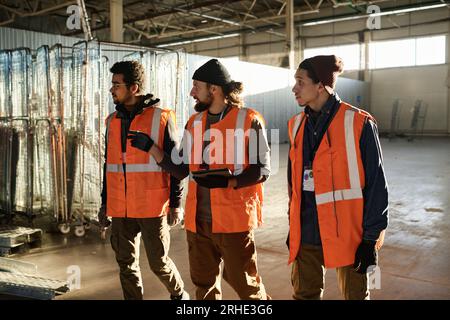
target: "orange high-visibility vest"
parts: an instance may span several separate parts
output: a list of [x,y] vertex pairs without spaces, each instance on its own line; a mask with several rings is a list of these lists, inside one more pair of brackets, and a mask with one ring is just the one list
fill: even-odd
[[[234,175],[238,175],[249,166],[249,129],[254,118],[258,118],[264,130],[264,124],[262,116],[253,109],[233,107],[219,122],[210,125],[210,144],[207,153],[210,158],[209,169],[216,169],[228,168]],[[212,219],[212,233],[228,233],[248,231],[261,225],[262,221],[261,209],[263,201],[263,187],[261,182],[255,185],[235,189],[230,187],[210,189],[210,199]],[[188,122],[186,133],[189,137],[189,143],[182,145],[190,153],[189,172],[200,170],[202,161],[202,150],[206,124],[207,110],[191,116]],[[185,228],[192,232],[196,232],[197,192],[197,184],[190,174],[185,211]]]
[[[314,183],[314,188],[325,267],[332,268],[353,264],[356,250],[362,240],[363,226],[363,207],[364,203],[362,191],[365,183],[365,174],[361,158],[359,142],[364,124],[367,118],[373,119],[368,113],[345,103],[341,103],[319,146],[312,164]],[[302,112],[289,120],[288,126],[290,142],[290,149],[289,156],[291,163],[292,196],[290,203],[290,242],[289,263],[293,262],[300,251],[301,233],[301,202],[303,162],[303,140],[305,124],[305,113]]]
[[[121,144],[121,119],[116,117],[116,111],[106,119],[107,133],[106,182],[107,186],[107,215],[111,217],[120,217],[143,218],[158,217],[168,213],[170,189],[170,175],[162,170],[150,153],[131,146],[131,142],[127,138],[126,153],[122,153]],[[149,135],[158,146],[163,147],[164,131],[168,121],[175,121],[174,111],[162,109],[158,107],[145,107],[141,113],[136,115],[132,121],[129,130],[144,132]],[[122,171],[125,162],[126,174]]]

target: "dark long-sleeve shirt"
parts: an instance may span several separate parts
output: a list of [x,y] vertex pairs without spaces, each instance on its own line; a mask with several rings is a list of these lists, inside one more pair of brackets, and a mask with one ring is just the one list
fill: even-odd
[[[384,173],[382,155],[378,137],[378,133],[376,125],[372,120],[367,120],[364,125],[360,139],[360,148],[362,161],[365,172],[365,186],[363,190],[364,205],[363,218],[363,238],[367,240],[377,240],[381,231],[387,228],[388,220],[388,193],[387,184]],[[315,112],[307,106],[305,110],[306,117],[303,146],[303,168],[308,166],[311,167],[315,154],[326,131],[337,111],[341,102],[337,95],[332,95],[319,112]],[[315,193],[302,190],[301,213],[301,238],[302,243],[317,245],[321,244]],[[289,158],[288,163],[288,181],[290,196],[292,187],[291,178],[291,163]]]
[[[121,142],[122,152],[126,152],[126,145],[128,133],[131,123],[136,115],[142,113],[143,109],[155,105],[159,102],[159,99],[152,100],[152,95],[147,95],[142,98],[140,102],[132,112],[130,112],[122,105],[117,105],[116,108],[117,113],[116,117],[121,119]],[[174,208],[179,208],[181,204],[182,193],[183,189],[180,180],[175,177],[176,176],[170,175],[170,194],[169,207]],[[163,149],[166,152],[170,153],[177,143],[178,138],[175,125],[170,118],[164,130]],[[107,196],[106,179],[106,161],[107,153],[106,155],[107,146],[105,146],[105,162],[103,174],[103,187],[101,196],[102,198],[102,205],[106,205]],[[126,176],[126,167],[124,163],[123,168]]]

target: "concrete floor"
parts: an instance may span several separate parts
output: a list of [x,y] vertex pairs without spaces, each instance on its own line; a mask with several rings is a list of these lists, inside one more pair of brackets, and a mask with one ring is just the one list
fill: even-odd
[[[450,230],[450,138],[424,138],[410,143],[402,139],[391,141],[382,139],[385,167],[390,189],[390,223],[384,246],[380,252],[381,289],[372,291],[372,299],[450,299],[450,252],[449,248]],[[96,229],[92,228],[84,238],[77,238],[73,235],[45,234],[43,247],[13,258],[34,263],[38,266],[39,273],[52,278],[63,279],[68,278],[67,269],[70,265],[79,265],[81,272],[81,288],[59,297],[57,299],[123,299],[118,276],[118,268],[110,244],[100,240]],[[287,145],[280,145],[280,167],[277,174],[273,175],[265,185],[265,205],[264,209],[265,225],[256,231],[259,270],[268,292],[275,299],[291,299],[290,268],[287,264],[288,253],[285,243],[288,227],[286,173]],[[190,279],[185,234],[183,229],[176,227],[171,232],[172,238],[170,255],[179,269],[189,293],[194,296],[194,287]],[[168,299],[168,293],[149,269],[144,252],[142,249],[141,264],[146,299]],[[329,269],[326,276],[325,299],[341,299],[336,283],[336,272]],[[237,294],[223,281],[223,299],[237,299]]]

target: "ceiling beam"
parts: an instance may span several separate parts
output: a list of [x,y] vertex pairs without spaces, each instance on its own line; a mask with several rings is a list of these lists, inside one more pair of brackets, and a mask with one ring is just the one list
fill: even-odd
[[49,7],[38,11],[28,12],[22,12],[13,8],[7,6],[2,4],[0,4],[0,8],[2,8],[13,13],[19,17],[26,17],[42,15],[43,14],[61,9],[73,4],[77,4],[77,0],[74,0],[70,1],[66,1],[60,4]]
[[[131,23],[143,21],[160,17],[176,13],[179,13],[179,9],[191,10],[223,3],[223,1],[213,0],[209,0],[211,1],[197,2],[193,3],[176,7],[172,7],[172,8],[165,11],[158,12],[146,14],[124,20],[124,24],[129,24]],[[107,25],[99,26],[91,31],[105,29],[110,27],[109,22]],[[75,35],[81,33],[76,31],[74,32],[69,32],[65,34],[70,36]],[[228,0],[227,3],[231,3],[240,1],[242,0]]]
[[[254,32],[254,28],[258,32],[267,32],[273,27],[268,25],[252,28],[243,28],[238,30],[230,28],[230,26],[222,25],[221,26],[209,27],[208,30],[213,30],[213,28],[217,28],[228,29],[221,32],[226,35],[230,33],[235,33],[237,32],[241,33]],[[366,17],[369,15],[364,15],[364,16],[356,14],[347,14],[336,17],[325,17],[317,19],[303,20],[300,25],[302,25],[317,22],[315,21],[329,20],[347,18],[347,17],[356,19]],[[188,41],[203,38],[198,36],[182,39]],[[266,19],[275,18],[273,19],[285,18],[285,14],[280,16],[266,17]],[[404,5],[403,7],[385,8],[383,10],[390,10],[401,9],[405,8]],[[294,16],[307,13],[301,11],[294,13]],[[315,8],[317,8],[324,2],[319,0]],[[371,3],[382,2],[386,2],[386,0],[375,0]],[[168,44],[171,42],[164,42],[160,44]],[[181,40],[179,38],[173,41],[175,42]],[[179,33],[177,36],[183,35],[183,33]],[[196,32],[193,29],[190,33]],[[250,20],[246,22],[248,23],[254,20]],[[436,1],[432,3],[441,3]],[[358,2],[358,6],[361,2]],[[285,27],[285,25],[282,26]]]

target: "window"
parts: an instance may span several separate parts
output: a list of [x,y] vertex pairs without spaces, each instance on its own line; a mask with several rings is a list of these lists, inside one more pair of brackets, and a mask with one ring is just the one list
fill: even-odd
[[369,68],[371,69],[397,67],[436,64],[445,63],[445,36],[433,36],[431,37],[412,38],[399,40],[371,42],[369,46]]
[[403,66],[409,66],[414,65],[415,55],[414,40],[409,39],[405,40],[386,41],[370,43],[369,48],[369,69],[382,68],[396,67]]
[[352,70],[356,70],[360,69],[360,44],[352,44],[350,45],[346,45],[326,47],[315,48],[305,49],[304,52],[304,59],[309,58],[318,55],[335,55],[343,59],[344,65],[344,71]]
[[439,64],[445,64],[445,53],[446,41],[445,36],[432,36],[434,37],[418,38],[416,41],[416,65]]

